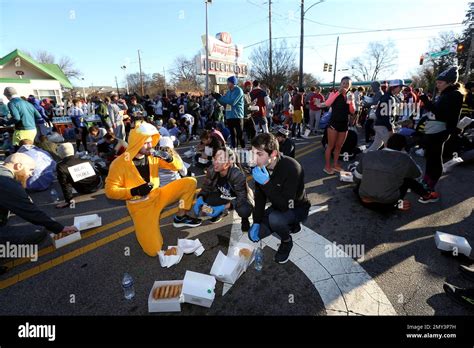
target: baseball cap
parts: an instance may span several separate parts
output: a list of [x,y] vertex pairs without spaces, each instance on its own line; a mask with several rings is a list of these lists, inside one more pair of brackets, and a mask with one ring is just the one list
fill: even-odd
[[390,80],[389,83],[389,87],[399,87],[397,86],[403,87],[407,87],[404,82],[404,80],[400,79],[396,79],[394,80]]

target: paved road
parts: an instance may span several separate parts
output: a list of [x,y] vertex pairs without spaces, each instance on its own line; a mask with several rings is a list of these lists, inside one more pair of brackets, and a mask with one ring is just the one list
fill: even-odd
[[[13,315],[140,315],[147,314],[147,297],[153,282],[159,280],[182,279],[186,270],[208,273],[219,250],[227,252],[234,220],[232,214],[216,225],[204,224],[196,229],[176,229],[171,226],[172,211],[164,214],[161,222],[165,245],[175,245],[177,238],[199,238],[207,250],[202,256],[186,255],[178,265],[169,269],[160,268],[158,259],[145,256],[134,237],[133,228],[123,202],[109,201],[101,192],[79,198],[75,209],[57,210],[48,201],[48,192],[31,194],[34,200],[62,223],[71,224],[75,215],[99,213],[103,220],[104,227],[85,232],[81,241],[56,251],[45,242],[38,263],[27,262],[14,266],[0,278],[0,314]],[[307,190],[312,203],[318,205],[328,205],[327,210],[311,215],[305,225],[314,235],[338,244],[363,246],[365,250],[364,260],[359,260],[359,264],[388,300],[398,315],[454,315],[471,314],[445,298],[442,288],[445,279],[459,286],[470,286],[457,272],[458,265],[469,261],[440,254],[434,244],[433,235],[438,230],[465,236],[472,240],[474,190],[471,184],[474,166],[458,167],[440,182],[441,202],[424,206],[416,202],[416,196],[408,195],[414,206],[411,212],[380,215],[362,208],[355,199],[351,186],[340,182],[337,177],[328,177],[322,172],[323,154],[319,144],[319,137],[298,142],[297,156],[305,169]],[[218,282],[214,304],[210,309],[184,304],[181,315],[241,315],[245,314],[288,315],[329,315],[325,295],[320,293],[297,261],[278,266],[272,260],[274,251],[265,247],[265,267],[261,273],[251,267],[223,297],[222,284]],[[120,281],[124,272],[129,272],[135,279],[136,296],[131,302],[123,299]],[[339,300],[348,304],[351,300],[350,290],[340,286],[341,296]],[[202,173],[196,171],[198,180],[202,183]],[[364,297],[372,297],[369,291]],[[349,314],[365,314],[355,311]],[[125,255],[129,247],[130,256]],[[331,274],[332,279],[339,276]],[[322,260],[329,263],[333,260]]]

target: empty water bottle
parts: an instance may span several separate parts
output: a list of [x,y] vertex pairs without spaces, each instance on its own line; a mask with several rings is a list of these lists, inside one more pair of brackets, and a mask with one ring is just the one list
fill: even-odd
[[261,241],[260,241],[257,249],[255,255],[255,262],[254,266],[257,271],[261,271],[263,267],[263,250],[262,246]]
[[54,188],[50,191],[51,201],[54,203],[59,201],[59,197],[57,192]]
[[124,295],[125,299],[130,300],[135,296],[134,284],[133,279],[128,273],[125,273],[122,280],[122,286],[124,293]]

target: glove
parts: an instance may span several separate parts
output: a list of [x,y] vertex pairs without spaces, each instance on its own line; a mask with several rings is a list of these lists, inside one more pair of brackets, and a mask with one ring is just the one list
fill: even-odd
[[221,98],[221,94],[217,93],[213,93],[211,94],[214,99],[218,99]]
[[151,183],[146,183],[131,189],[130,191],[132,196],[145,196],[149,194],[153,188],[153,183],[149,182]]
[[248,233],[248,236],[250,240],[256,243],[257,242],[260,240],[259,235],[260,224],[254,223],[251,227]]
[[252,174],[254,181],[261,185],[263,185],[267,184],[270,179],[270,176],[266,168],[267,167],[259,168],[261,167],[256,167],[252,170]]
[[198,217],[200,213],[202,207],[205,203],[201,195],[196,201],[193,207],[193,210],[196,217]]
[[220,215],[225,209],[225,205],[220,205],[222,206],[211,206],[211,207],[213,210],[214,211],[210,214],[205,214],[207,215],[213,218],[214,218]]

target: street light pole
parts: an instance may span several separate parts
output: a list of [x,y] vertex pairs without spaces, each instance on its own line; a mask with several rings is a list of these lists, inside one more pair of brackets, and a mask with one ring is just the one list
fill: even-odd
[[299,77],[299,88],[303,88],[303,54],[304,48],[303,50],[304,40],[304,17],[307,12],[313,7],[325,1],[321,0],[316,3],[315,3],[308,8],[308,9],[304,10],[304,0],[301,0],[301,16],[300,21],[301,19],[300,27],[301,25],[300,32],[300,56]]
[[206,36],[206,43],[205,47],[206,55],[205,63],[206,67],[205,88],[205,94],[209,96],[209,50],[208,29],[208,4],[211,3],[212,5],[212,0],[205,0],[205,16]]
[[125,79],[126,83],[126,89],[127,95],[131,94],[129,92],[129,86],[127,76],[126,69],[128,68],[124,65],[120,67],[122,68],[120,69],[124,70]]

